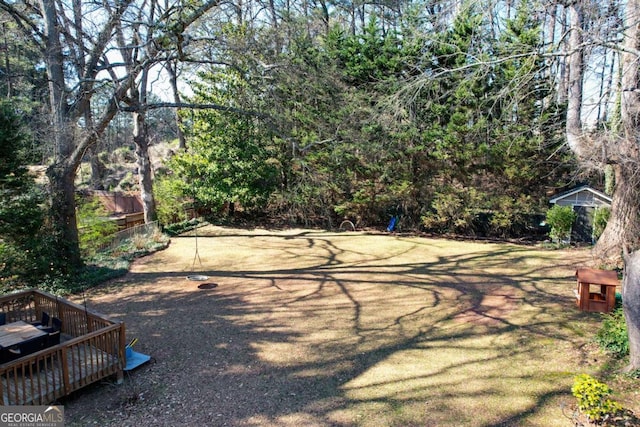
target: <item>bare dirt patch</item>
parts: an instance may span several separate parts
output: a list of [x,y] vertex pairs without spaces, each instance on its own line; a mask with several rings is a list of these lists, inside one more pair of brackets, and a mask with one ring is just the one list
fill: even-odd
[[[589,262],[585,250],[549,251],[507,244],[461,242],[353,232],[335,233],[310,230],[244,230],[210,227],[197,231],[199,259],[195,257],[196,235],[175,237],[168,249],[137,261],[126,277],[85,293],[88,308],[125,321],[128,338],[139,337],[136,350],[152,356],[152,362],[126,375],[124,384],[101,383],[84,389],[64,402],[68,425],[133,426],[353,426],[478,426],[501,425],[564,426],[570,423],[562,409],[574,401],[569,392],[575,374],[596,370],[584,351],[601,317],[576,311],[573,298],[575,268]],[[206,275],[206,281],[187,280],[193,274]],[[204,282],[217,285],[209,289],[198,288]]]

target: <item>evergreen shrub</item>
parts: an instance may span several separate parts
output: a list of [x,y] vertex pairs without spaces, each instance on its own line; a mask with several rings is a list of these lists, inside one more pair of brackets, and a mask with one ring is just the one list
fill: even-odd
[[596,341],[602,349],[616,357],[621,358],[629,354],[629,342],[626,322],[624,315],[623,308],[616,308],[612,313],[603,315],[603,322],[601,327],[596,334]]
[[551,239],[557,242],[562,243],[568,242],[570,238],[572,226],[576,219],[576,215],[571,206],[565,206],[555,205],[546,212],[546,222],[551,228],[549,235],[550,235]]
[[153,186],[156,205],[156,211],[159,223],[165,226],[176,223],[182,222],[187,220],[187,216],[185,196],[182,190],[182,184],[177,177],[165,174],[160,174],[154,181]]
[[118,231],[117,224],[109,218],[105,209],[97,198],[87,198],[77,202],[78,212],[80,249],[84,257],[93,255],[105,245],[109,243],[112,235]]
[[435,194],[431,207],[431,211],[422,216],[422,224],[426,229],[441,232],[463,233],[472,230],[475,219],[483,198],[484,194],[477,191],[473,188],[464,188],[460,189],[449,187]]
[[52,235],[45,222],[46,206],[44,193],[26,167],[29,158],[28,135],[19,114],[7,102],[0,102],[0,292],[7,292],[24,284],[34,285],[38,278],[47,275],[58,260],[53,257],[50,241]]

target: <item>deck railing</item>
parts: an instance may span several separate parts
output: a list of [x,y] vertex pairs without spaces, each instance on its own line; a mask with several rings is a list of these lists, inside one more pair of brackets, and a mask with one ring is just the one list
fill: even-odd
[[8,323],[17,321],[34,322],[38,321],[44,312],[61,320],[62,324],[61,332],[63,339],[60,344],[0,365],[0,405],[44,405],[69,394],[85,386],[109,376],[115,375],[119,383],[123,377],[123,369],[126,365],[125,352],[125,326],[123,322],[113,320],[67,300],[36,289],[0,296],[0,312],[6,313]]

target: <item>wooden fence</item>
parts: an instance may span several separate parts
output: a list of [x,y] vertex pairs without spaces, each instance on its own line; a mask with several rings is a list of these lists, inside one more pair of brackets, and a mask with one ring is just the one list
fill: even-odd
[[7,323],[22,321],[30,323],[40,320],[43,312],[61,320],[62,325],[61,329],[62,339],[60,344],[0,365],[0,405],[46,405],[83,387],[109,376],[115,376],[120,383],[123,377],[123,369],[126,365],[125,352],[125,326],[123,322],[113,320],[64,299],[36,289],[31,289],[15,293],[0,296],[0,312],[6,313]]

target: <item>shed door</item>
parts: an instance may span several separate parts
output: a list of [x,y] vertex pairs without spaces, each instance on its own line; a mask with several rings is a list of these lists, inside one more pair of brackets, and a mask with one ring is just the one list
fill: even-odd
[[573,208],[577,215],[577,217],[573,225],[571,239],[574,242],[583,242],[592,243],[592,232],[593,228],[592,223],[593,213],[594,207],[574,206]]

